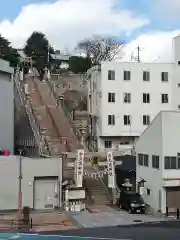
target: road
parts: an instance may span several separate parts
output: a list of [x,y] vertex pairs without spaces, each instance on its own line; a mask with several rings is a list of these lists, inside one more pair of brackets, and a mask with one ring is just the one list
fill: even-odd
[[55,231],[50,233],[46,232],[43,234],[50,234],[70,236],[92,237],[94,239],[102,238],[102,240],[109,239],[119,239],[119,240],[123,239],[142,240],[162,239],[165,240],[179,240],[180,238],[180,221],[175,220],[177,221],[170,221],[162,223],[148,223],[130,226],[113,226],[109,227],[93,228],[83,228],[76,230],[59,231]]

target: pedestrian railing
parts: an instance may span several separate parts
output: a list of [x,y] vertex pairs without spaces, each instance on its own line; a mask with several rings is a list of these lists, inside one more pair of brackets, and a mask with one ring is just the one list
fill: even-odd
[[41,136],[40,127],[38,123],[35,115],[34,110],[31,104],[27,99],[24,87],[24,84],[21,83],[20,77],[20,73],[18,72],[16,72],[14,76],[14,80],[15,86],[17,90],[21,103],[25,108],[26,112],[28,116],[33,133],[38,147],[39,147],[39,153],[41,156],[48,157],[51,155],[50,152],[46,139]]

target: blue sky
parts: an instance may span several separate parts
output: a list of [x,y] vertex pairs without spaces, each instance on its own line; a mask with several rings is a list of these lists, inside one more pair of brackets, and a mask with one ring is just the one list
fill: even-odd
[[[142,28],[135,31],[131,37],[137,36],[140,32],[146,32],[152,29],[155,30],[164,30],[168,31],[177,29],[180,25],[179,21],[173,21],[170,19],[166,19],[166,15],[159,13],[155,6],[155,0],[119,0],[119,6],[116,7],[118,7],[125,10],[132,10],[134,14],[139,14],[143,15],[149,19],[150,20],[150,24]],[[11,21],[18,15],[21,10],[22,7],[33,3],[38,3],[49,2],[53,3],[57,0],[6,0],[1,3],[0,14],[0,18],[1,20],[8,19]]]
[[[128,55],[139,45],[144,49],[142,53],[146,61],[152,61],[158,57],[167,53],[167,48],[171,49],[172,38],[180,33],[180,0],[88,0],[14,0],[6,0],[1,2],[0,15],[0,34],[9,39],[14,47],[22,47],[33,31],[41,31],[46,35],[50,42],[55,48],[60,49],[67,47],[73,49],[79,41],[99,34],[108,34],[119,37],[120,40],[126,42]],[[21,12],[21,7],[27,6],[25,11]],[[169,51],[167,60],[171,54]],[[116,8],[114,8],[114,3],[116,3]],[[32,6],[29,4],[35,4]]]
[[[1,3],[0,14],[0,18],[1,20],[5,18],[13,20],[11,19],[13,19],[17,16],[20,11],[23,5],[24,6],[30,4],[40,2],[38,3],[46,2],[47,0],[6,0]],[[49,0],[47,1],[50,2],[55,2],[55,0]],[[11,7],[11,8],[9,7],[10,5]]]

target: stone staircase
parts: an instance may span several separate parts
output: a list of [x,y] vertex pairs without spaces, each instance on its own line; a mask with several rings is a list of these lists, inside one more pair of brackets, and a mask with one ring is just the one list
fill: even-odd
[[61,152],[66,150],[65,144],[63,142],[55,128],[52,116],[49,113],[48,108],[43,101],[43,100],[37,89],[37,87],[32,78],[27,76],[25,80],[28,85],[28,91],[29,93],[27,97],[28,100],[31,104],[33,108],[40,127],[41,132],[41,136],[46,139],[49,148],[51,153],[51,156],[59,155]]
[[[92,167],[89,167],[85,169],[88,174],[89,175],[85,176],[84,183],[87,190],[87,194],[86,192],[87,198],[88,200],[87,205],[95,204],[96,205],[106,205],[111,203],[112,201],[112,199],[108,191],[108,190],[104,184],[103,181],[100,176],[97,175],[97,171]],[[96,177],[95,179],[95,175],[96,173]],[[94,177],[92,176],[93,174],[94,176]]]
[[35,78],[34,80],[34,84],[36,88],[36,91],[39,93],[41,100],[46,107],[48,113],[51,118],[53,123],[54,129],[61,140],[64,141],[66,147],[63,152],[72,152],[79,148],[82,148],[82,145],[80,143],[80,139],[78,139],[74,133],[73,128],[66,116],[61,106],[57,106],[57,103],[55,98],[51,90],[51,89],[46,81],[44,82],[39,81],[39,79]]

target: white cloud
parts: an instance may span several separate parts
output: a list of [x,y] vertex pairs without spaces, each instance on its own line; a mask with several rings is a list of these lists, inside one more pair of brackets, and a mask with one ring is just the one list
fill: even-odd
[[24,6],[18,16],[12,22],[5,20],[0,23],[0,33],[11,41],[14,47],[21,47],[32,32],[36,30],[44,32],[54,47],[59,48],[70,47],[75,47],[78,41],[93,35],[102,34],[107,34],[118,35],[123,32],[130,34],[132,31],[149,23],[147,19],[142,16],[136,16],[130,11],[119,10],[115,6],[120,2],[117,0],[60,0],[53,3],[45,2],[41,4],[33,4]]
[[143,34],[138,37],[134,40],[132,41],[123,48],[123,55],[124,53],[123,60],[131,61],[131,55],[132,53],[135,58],[137,55],[137,46],[140,46],[141,51],[140,52],[140,60],[146,62],[171,62],[172,60],[172,38],[180,34],[180,30],[176,30],[178,31],[162,32],[157,31],[155,32],[151,32],[147,34]]

